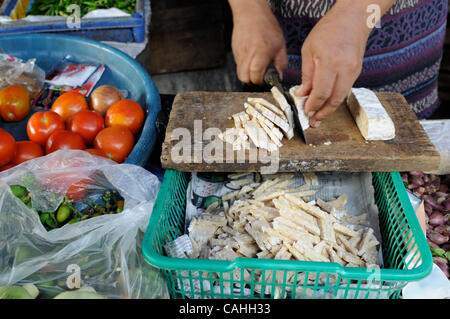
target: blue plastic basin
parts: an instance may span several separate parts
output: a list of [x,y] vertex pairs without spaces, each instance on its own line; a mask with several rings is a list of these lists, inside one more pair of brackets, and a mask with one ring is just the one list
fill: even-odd
[[[156,142],[156,131],[155,122],[157,115],[161,108],[160,96],[154,83],[148,74],[140,64],[124,53],[110,46],[92,40],[70,36],[50,34],[30,34],[0,37],[0,48],[6,53],[25,60],[36,58],[36,62],[44,71],[48,71],[59,61],[70,53],[73,60],[80,63],[92,63],[103,64],[107,67],[101,79],[97,85],[109,84],[121,89],[128,91],[128,98],[137,101],[144,109],[146,113],[146,119],[142,131],[132,152],[127,158],[126,163],[144,166],[150,156]],[[15,124],[1,123],[0,126],[10,131],[15,127],[19,126],[22,131],[17,133],[13,132],[13,135],[23,135],[16,138],[23,139],[26,128],[26,120]]]

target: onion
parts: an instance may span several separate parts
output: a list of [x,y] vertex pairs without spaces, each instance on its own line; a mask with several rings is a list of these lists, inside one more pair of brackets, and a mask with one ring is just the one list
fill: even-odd
[[446,258],[444,257],[438,256],[434,256],[433,258],[433,262],[445,264],[445,266],[448,262]]
[[427,235],[429,239],[438,245],[441,245],[447,242],[448,242],[449,238],[448,236],[445,236],[434,231],[432,231],[427,234]]
[[434,194],[436,198],[437,197],[447,197],[448,195],[447,193],[439,191],[438,191]]
[[424,173],[422,172],[416,171],[412,171],[408,173],[411,174],[409,175],[423,177],[424,175]]
[[434,228],[434,231],[448,237],[450,234],[450,225],[449,225],[442,224]]
[[450,211],[450,200],[445,200],[442,204],[444,208],[444,211]]
[[122,99],[123,97],[120,91],[116,88],[112,86],[108,85],[104,85],[97,88],[91,93],[90,100],[91,108],[95,111],[103,116],[105,115],[108,108],[113,104],[118,101]]
[[426,202],[424,206],[425,212],[429,215],[433,214],[432,213],[433,208],[428,204]]
[[440,196],[442,197],[438,197],[436,200],[436,203],[440,205],[442,205],[445,200],[446,200],[446,196],[444,197],[445,196]]
[[448,186],[445,184],[441,184],[439,188],[439,191],[444,193],[448,193]]
[[429,219],[429,224],[433,226],[437,226],[442,225],[445,221],[445,217],[440,212],[436,211],[432,213]]
[[417,177],[415,177],[411,180],[412,184],[417,184],[415,185],[423,186],[424,184],[423,178],[419,177],[415,176]]
[[436,248],[440,248],[441,247],[430,240],[428,238],[427,241],[430,247]]
[[430,198],[431,197],[427,197],[425,198],[424,199],[425,203],[429,204],[432,208],[437,210],[439,211],[443,211],[444,209],[444,207],[440,205],[437,204],[434,199]]

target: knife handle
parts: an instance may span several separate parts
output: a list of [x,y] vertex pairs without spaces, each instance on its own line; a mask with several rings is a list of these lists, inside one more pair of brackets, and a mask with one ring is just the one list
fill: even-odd
[[268,66],[265,72],[264,77],[264,83],[272,87],[275,86],[279,86],[280,84],[280,77],[278,72],[273,63],[272,61]]

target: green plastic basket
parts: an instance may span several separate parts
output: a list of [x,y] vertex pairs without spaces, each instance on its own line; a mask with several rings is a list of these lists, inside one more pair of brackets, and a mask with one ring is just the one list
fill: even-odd
[[[373,184],[375,191],[375,201],[378,207],[384,265],[382,269],[343,267],[336,263],[245,258],[238,258],[232,261],[172,258],[165,255],[163,245],[184,234],[186,193],[191,174],[169,170],[165,174],[143,242],[143,254],[148,263],[163,270],[172,298],[230,298],[245,299],[268,298],[341,298],[346,299],[399,298],[403,287],[409,282],[420,280],[428,275],[432,268],[432,256],[404,187],[399,173],[373,173]],[[304,285],[289,284],[286,279],[288,273],[294,276],[294,284],[298,278],[305,276]],[[255,282],[256,273],[262,273],[262,281]],[[308,278],[316,280],[311,284]],[[248,275],[245,281],[244,272]],[[232,291],[229,287],[235,287]]]

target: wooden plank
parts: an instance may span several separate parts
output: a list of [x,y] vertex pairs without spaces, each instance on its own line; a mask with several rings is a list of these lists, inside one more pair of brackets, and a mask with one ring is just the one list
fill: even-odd
[[[396,129],[396,138],[389,141],[365,141],[355,123],[345,104],[344,104],[317,129],[316,145],[306,145],[298,134],[291,140],[283,139],[278,161],[279,172],[308,171],[405,171],[420,170],[424,171],[436,169],[439,165],[439,155],[430,141],[404,97],[397,93],[378,93],[379,98],[394,122]],[[209,164],[204,161],[202,156],[209,143],[201,134],[209,128],[216,128],[221,131],[234,126],[231,115],[244,110],[243,103],[250,97],[262,97],[275,103],[270,93],[189,92],[177,95],[174,102],[163,146],[161,161],[164,168],[193,172],[235,172],[258,171],[270,164],[252,160],[247,150],[244,163],[238,163],[237,151],[226,163],[226,145],[223,146],[222,162],[218,161]],[[171,134],[181,132],[176,128],[182,128],[189,133],[191,151],[183,161],[173,156],[180,145],[178,137]],[[195,128],[194,120],[200,120]]]
[[223,26],[222,4],[216,0],[190,5],[191,6],[172,7],[153,11],[150,29],[150,40],[149,44],[150,52],[149,58],[151,74],[156,74],[218,67],[223,65],[225,60],[225,50]]

